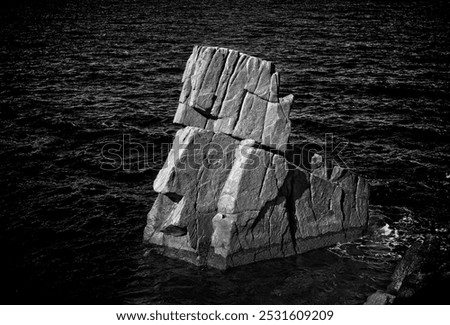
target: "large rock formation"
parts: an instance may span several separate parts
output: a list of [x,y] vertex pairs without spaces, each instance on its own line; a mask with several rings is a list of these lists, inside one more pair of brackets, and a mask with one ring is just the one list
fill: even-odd
[[272,63],[231,50],[211,47],[195,47],[187,63],[179,106],[173,122],[186,126],[178,131],[165,165],[154,182],[154,188],[159,194],[149,214],[143,240],[154,245],[165,255],[176,257],[200,265],[207,265],[223,269],[262,260],[292,255],[358,237],[367,226],[369,187],[365,180],[340,167],[323,167],[310,171],[298,167],[286,158],[287,143],[290,132],[289,114],[293,100],[293,95],[278,98],[279,77]]

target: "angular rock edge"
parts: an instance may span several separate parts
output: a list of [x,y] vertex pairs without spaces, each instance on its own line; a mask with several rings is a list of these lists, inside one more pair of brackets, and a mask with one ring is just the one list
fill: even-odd
[[278,97],[280,79],[272,62],[267,61],[232,50],[221,48],[195,46],[186,66],[182,80],[182,89],[179,101],[179,105],[174,118],[174,123],[209,130],[217,133],[221,132],[242,140],[251,139],[266,146],[281,150],[285,149],[291,129],[289,114],[294,99],[292,95],[282,98]]
[[360,237],[367,226],[368,216],[369,185],[366,180],[345,169],[336,166],[332,168],[324,166],[310,171],[295,165],[289,158],[286,145],[290,132],[289,114],[293,100],[293,95],[278,99],[279,77],[272,63],[228,49],[195,46],[188,61],[182,80],[182,91],[174,122],[186,126],[178,131],[164,167],[160,170],[153,184],[158,196],[148,216],[143,239],[160,253],[196,264],[224,269],[263,260],[288,256]]

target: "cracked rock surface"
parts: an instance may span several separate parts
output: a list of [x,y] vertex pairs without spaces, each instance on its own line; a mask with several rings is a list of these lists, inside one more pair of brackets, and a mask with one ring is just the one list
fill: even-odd
[[185,126],[177,132],[166,162],[154,181],[154,188],[159,194],[148,216],[143,241],[155,246],[160,253],[194,263],[223,269],[267,259],[287,256],[349,240],[361,235],[367,225],[368,213],[369,186],[366,180],[340,167],[306,170],[297,166],[286,157],[285,152],[290,132],[289,114],[294,96],[278,97],[279,77],[272,63],[228,49],[196,46],[188,60],[182,81],[183,85],[179,105],[173,122]]
[[278,95],[279,87],[279,76],[271,62],[253,57],[233,50],[211,47],[201,47],[195,46],[188,61],[182,80],[183,84],[177,111],[173,123],[189,126],[194,126],[200,128],[223,133],[242,139],[252,139],[269,147],[283,150],[287,142],[292,127],[288,118],[294,97],[290,95],[280,99]]

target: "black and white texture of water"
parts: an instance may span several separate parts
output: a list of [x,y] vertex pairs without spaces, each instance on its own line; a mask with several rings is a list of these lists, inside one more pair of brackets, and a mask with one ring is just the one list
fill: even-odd
[[[89,0],[43,1],[6,1],[0,11],[0,237],[2,285],[1,302],[10,304],[362,304],[374,291],[392,289],[393,271],[412,243],[431,240],[430,253],[438,260],[448,260],[450,162],[450,78],[448,60],[450,53],[450,9],[448,1],[389,1],[363,0],[270,1],[266,0],[200,1]],[[195,44],[227,47],[275,62],[282,76],[282,95],[294,94],[296,100],[291,112],[292,144],[322,144],[329,133],[337,143],[347,143],[342,157],[349,168],[370,181],[369,232],[361,239],[283,259],[270,260],[225,271],[203,269],[152,253],[141,241],[147,214],[157,196],[151,185],[164,162],[178,126],[171,124],[177,107],[184,65]],[[414,303],[450,303],[429,288],[448,289],[449,269],[443,262],[428,286],[409,296]],[[121,168],[113,170],[104,167],[111,162],[101,155],[103,146],[110,143],[122,143]],[[408,283],[418,283],[421,277],[416,274]],[[139,144],[146,146],[144,160]]]

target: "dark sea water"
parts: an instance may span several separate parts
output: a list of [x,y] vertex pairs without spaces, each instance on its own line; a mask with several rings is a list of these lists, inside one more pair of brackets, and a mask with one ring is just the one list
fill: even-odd
[[[412,241],[432,232],[446,240],[449,234],[450,170],[450,6],[447,1],[314,0],[310,1],[147,1],[143,0],[63,1],[17,1],[0,5],[0,202],[1,302],[28,304],[104,303],[157,304],[360,304],[375,290],[385,288],[395,265]],[[141,242],[147,214],[156,198],[152,183],[167,154],[167,147],[178,127],[171,124],[177,105],[185,62],[195,44],[230,47],[274,62],[281,74],[283,95],[293,93],[297,98],[291,116],[293,126],[292,143],[323,143],[326,133],[332,133],[336,141],[349,143],[343,153],[345,162],[355,171],[369,179],[371,185],[370,228],[366,237],[353,243],[315,251],[299,256],[240,267],[229,271],[206,270],[150,253]],[[126,146],[123,168],[113,171],[102,170],[102,147],[108,143],[122,143],[123,135],[133,143]],[[154,145],[155,152],[147,152],[147,161],[138,160],[137,143]]]

